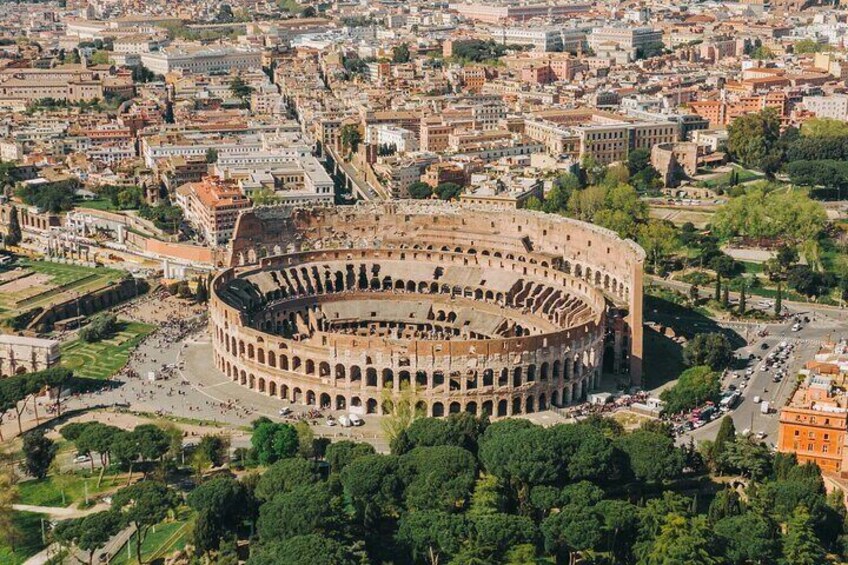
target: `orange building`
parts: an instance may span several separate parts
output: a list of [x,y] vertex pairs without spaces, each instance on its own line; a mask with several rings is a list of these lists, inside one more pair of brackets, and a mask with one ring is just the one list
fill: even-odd
[[236,222],[241,211],[252,207],[252,203],[240,190],[236,182],[220,180],[216,177],[206,177],[199,182],[188,183],[176,188],[176,203],[183,209],[185,217],[203,236],[207,243],[213,245],[226,245],[232,236]]
[[739,116],[758,112],[766,108],[774,108],[783,120],[788,118],[789,98],[785,91],[774,91],[763,95],[741,96],[732,101],[716,100],[693,101],[689,105],[690,109],[696,114],[710,122],[711,127],[718,127],[727,125]]
[[796,454],[799,463],[814,462],[825,472],[840,473],[848,469],[844,461],[846,433],[848,429],[848,399],[841,390],[834,388],[832,377],[819,374],[808,377],[795,393],[789,404],[780,411],[779,432],[777,447],[780,452]]

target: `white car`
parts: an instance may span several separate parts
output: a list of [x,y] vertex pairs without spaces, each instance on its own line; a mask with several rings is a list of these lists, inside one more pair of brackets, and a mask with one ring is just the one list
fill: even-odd
[[801,330],[802,328],[803,327],[799,324],[797,323],[792,326],[791,331],[796,332]]
[[290,414],[291,414],[292,410],[288,407],[284,407],[279,410],[279,415],[282,416],[286,416]]
[[85,454],[80,454],[75,457],[73,461],[78,464],[87,463],[91,461],[91,457],[89,455]]

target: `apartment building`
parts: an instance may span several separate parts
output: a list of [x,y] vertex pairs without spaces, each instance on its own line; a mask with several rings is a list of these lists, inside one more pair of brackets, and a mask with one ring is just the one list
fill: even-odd
[[176,204],[182,208],[186,219],[198,232],[208,245],[221,246],[226,245],[231,238],[239,213],[252,207],[252,203],[239,189],[236,182],[222,180],[215,177],[207,177],[199,182],[186,184],[177,188],[175,196]]
[[524,132],[526,136],[543,144],[548,153],[555,156],[568,156],[577,161],[588,154],[604,164],[626,160],[630,152],[637,149],[650,149],[656,145],[677,142],[680,138],[680,125],[672,121],[643,121],[627,120],[622,116],[601,112],[569,111],[561,112],[553,111],[540,113],[537,117],[525,119]]
[[819,118],[828,118],[843,121],[848,120],[848,95],[844,94],[835,94],[827,96],[805,96],[803,99],[803,104],[806,110],[814,114]]
[[832,378],[825,376],[812,376],[796,393],[790,404],[781,410],[778,444],[778,451],[795,453],[799,463],[814,462],[825,472],[838,473],[843,469],[843,448],[848,426],[848,409],[845,396],[834,394]]
[[788,118],[789,106],[789,99],[787,94],[781,90],[776,90],[763,95],[739,96],[733,99],[693,101],[689,104],[690,110],[697,115],[709,121],[710,127],[725,126],[741,115],[758,112],[765,108],[774,108],[782,118]]
[[182,70],[197,73],[226,72],[237,70],[257,69],[261,67],[261,50],[245,47],[206,47],[194,46],[192,47],[167,47],[155,52],[141,53],[140,58],[141,64],[156,74],[166,74],[175,70]]
[[492,28],[489,32],[491,39],[504,44],[532,45],[534,51],[543,52],[564,52],[577,53],[585,48],[587,35],[585,31],[577,29],[567,29],[560,26],[538,27],[521,27],[503,26],[505,27]]
[[366,127],[365,142],[369,144],[385,145],[392,146],[399,152],[403,153],[417,151],[419,146],[416,134],[410,130],[389,124],[375,124]]
[[538,178],[514,177],[510,175],[504,175],[493,177],[481,173],[472,175],[467,190],[460,195],[460,201],[475,204],[483,204],[504,209],[526,208],[527,203],[532,197],[542,201],[544,192],[543,182]]
[[848,343],[843,339],[840,343],[823,346],[812,361],[807,363],[802,373],[805,377],[786,406],[780,410],[777,450],[786,453],[794,453],[800,463],[814,462],[825,472],[845,474],[848,469],[845,446],[848,429],[848,397],[845,386],[848,375]]
[[589,47],[598,52],[605,51],[610,44],[630,54],[633,59],[637,50],[653,44],[662,43],[663,35],[661,31],[648,27],[625,27],[609,26],[605,27],[594,28],[588,38]]
[[500,23],[506,21],[525,21],[535,18],[562,18],[588,12],[592,9],[592,4],[566,4],[542,2],[529,2],[520,4],[516,2],[493,4],[475,2],[463,3],[458,2],[449,4],[450,10],[457,13],[464,18],[485,23]]

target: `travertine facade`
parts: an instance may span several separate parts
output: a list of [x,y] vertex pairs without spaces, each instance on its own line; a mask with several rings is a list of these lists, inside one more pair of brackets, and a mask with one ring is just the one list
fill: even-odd
[[39,371],[46,369],[58,363],[60,356],[59,342],[54,340],[27,337],[12,335],[0,335],[0,378],[18,374]]
[[422,410],[433,417],[460,411],[506,416],[548,409],[580,400],[599,383],[605,347],[619,369],[628,356],[632,380],[638,382],[641,370],[642,249],[599,227],[551,215],[472,206],[407,201],[322,209],[269,208],[247,212],[240,218],[232,245],[232,267],[217,276],[213,284],[211,319],[216,366],[232,379],[265,394],[315,406],[366,413],[385,413],[387,402],[409,386]]

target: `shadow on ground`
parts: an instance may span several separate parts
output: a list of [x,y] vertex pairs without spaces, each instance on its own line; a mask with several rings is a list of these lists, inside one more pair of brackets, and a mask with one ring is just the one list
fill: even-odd
[[[644,299],[644,322],[652,322],[671,329],[674,335],[689,340],[702,333],[721,333],[727,336],[734,349],[742,347],[746,344],[745,339],[735,330],[722,327],[714,320],[696,310],[661,297],[646,295]],[[686,368],[683,358],[683,347],[673,339],[647,326],[644,333],[644,364],[645,384],[646,388],[655,388],[677,377]]]

